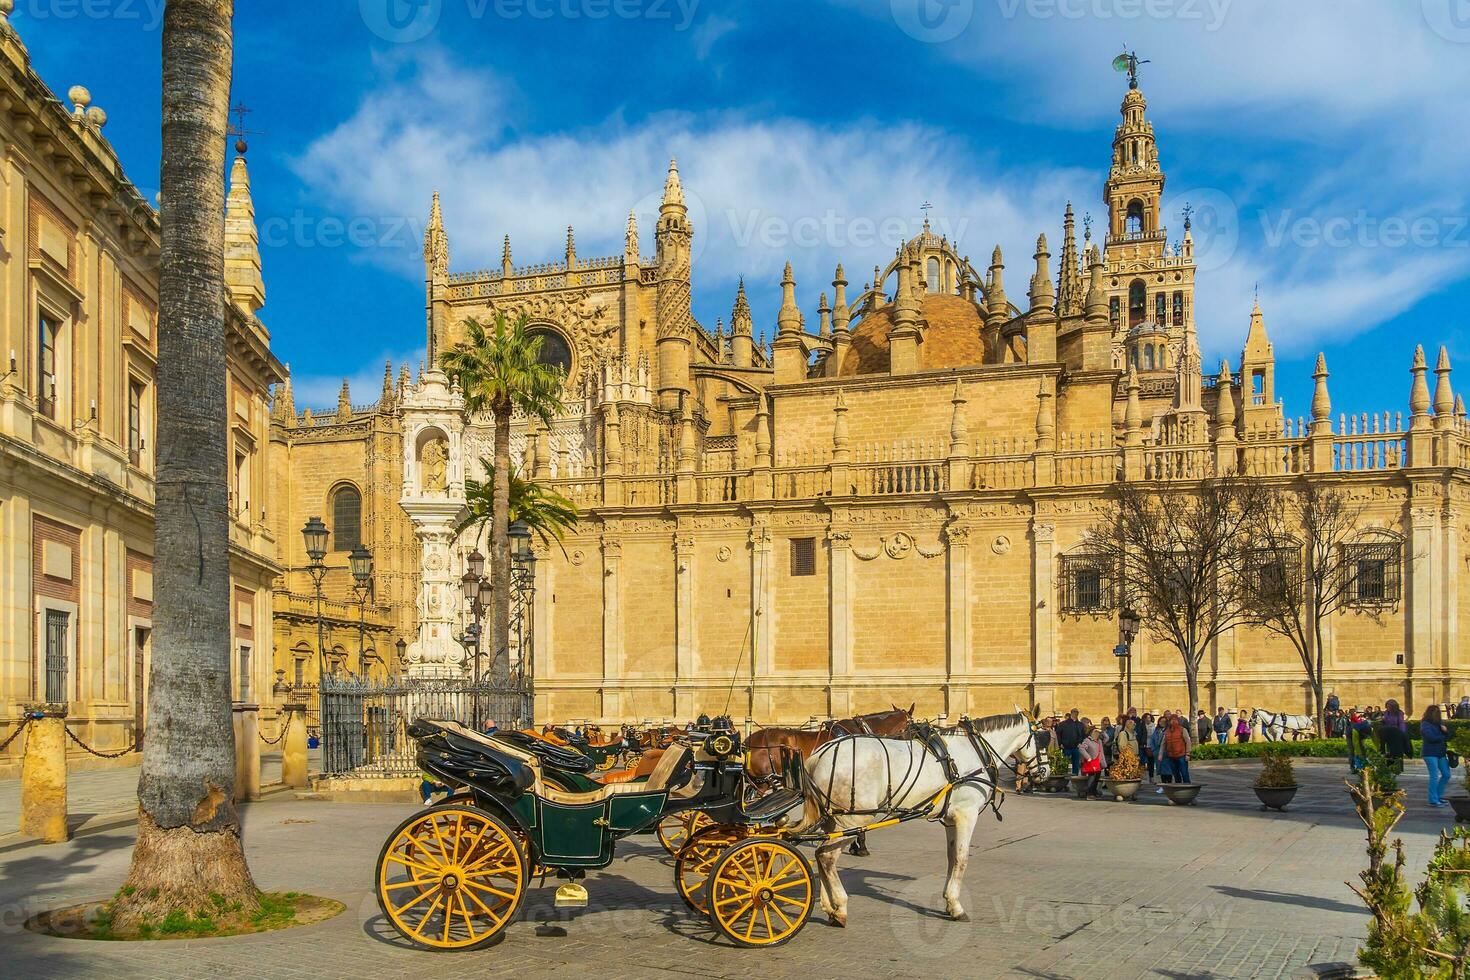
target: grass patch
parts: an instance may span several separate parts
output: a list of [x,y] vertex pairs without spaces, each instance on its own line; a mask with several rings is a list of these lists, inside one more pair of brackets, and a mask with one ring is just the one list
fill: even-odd
[[138,941],[211,938],[242,935],[286,929],[327,920],[343,912],[346,906],[337,901],[296,892],[261,893],[259,910],[247,913],[240,904],[227,902],[222,896],[211,895],[205,907],[193,910],[174,910],[159,920],[140,923],[135,929],[123,931],[114,928],[113,902],[91,903],[40,914],[26,923],[26,929],[64,938],[110,941]]

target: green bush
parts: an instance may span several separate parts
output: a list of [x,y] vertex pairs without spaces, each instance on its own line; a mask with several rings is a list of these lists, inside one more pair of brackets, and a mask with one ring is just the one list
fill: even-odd
[[1279,751],[1287,757],[1334,758],[1347,758],[1346,741],[1339,739],[1313,739],[1270,743],[1260,739],[1247,743],[1207,744],[1196,746],[1190,755],[1193,760],[1206,760],[1256,758],[1270,752]]

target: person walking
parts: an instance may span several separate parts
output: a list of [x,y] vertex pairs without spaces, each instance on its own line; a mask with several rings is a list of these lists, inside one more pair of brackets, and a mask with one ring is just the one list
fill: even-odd
[[1237,743],[1241,744],[1248,743],[1251,738],[1251,727],[1248,714],[1243,708],[1239,714],[1235,729]]
[[1448,726],[1443,723],[1440,706],[1431,703],[1425,710],[1421,723],[1422,753],[1429,774],[1428,801],[1431,806],[1438,807],[1447,806],[1443,794],[1451,779],[1447,756]]
[[1190,779],[1188,762],[1192,744],[1189,729],[1182,722],[1181,718],[1177,716],[1172,718],[1162,740],[1163,755],[1169,776],[1166,780],[1176,783],[1188,783]]
[[1078,747],[1087,734],[1079,717],[1079,710],[1075,708],[1068,713],[1067,717],[1055,726],[1058,743],[1069,762],[1072,775],[1079,775],[1081,760]]
[[1136,720],[1131,717],[1125,717],[1122,727],[1118,731],[1115,741],[1114,759],[1118,758],[1125,751],[1131,751],[1137,759],[1141,757],[1139,738]]
[[1218,707],[1216,716],[1213,722],[1212,729],[1218,743],[1223,745],[1228,743],[1232,727],[1232,721],[1229,713],[1225,707]]
[[1099,800],[1098,787],[1104,765],[1104,748],[1098,729],[1088,720],[1084,720],[1082,724],[1085,732],[1085,736],[1078,749],[1081,760],[1081,774],[1088,776],[1084,795],[1090,800]]
[[[1166,711],[1154,727],[1149,739],[1149,750],[1153,760],[1158,782],[1163,783],[1171,783],[1171,773],[1167,765],[1163,744],[1165,736],[1172,718]],[[1155,789],[1156,794],[1162,794],[1162,787]]]
[[1204,744],[1210,741],[1212,732],[1213,724],[1211,719],[1205,710],[1199,708],[1195,721],[1195,731],[1191,733],[1196,744]]
[[1108,716],[1104,716],[1098,728],[1098,736],[1103,746],[1105,767],[1111,765],[1115,751],[1114,743],[1117,730]]

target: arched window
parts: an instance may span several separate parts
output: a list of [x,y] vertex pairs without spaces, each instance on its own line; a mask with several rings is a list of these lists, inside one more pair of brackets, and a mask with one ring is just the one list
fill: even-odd
[[1153,345],[1146,345],[1144,349],[1144,370],[1153,370],[1155,365],[1154,349]]
[[333,550],[341,552],[352,551],[361,544],[361,496],[358,490],[351,486],[344,486],[335,491],[332,498],[332,512],[333,518],[331,544]]
[[571,351],[566,341],[559,332],[548,329],[534,329],[529,332],[532,337],[541,341],[539,359],[540,363],[554,366],[560,369],[564,377],[569,375],[572,362]]
[[1143,322],[1146,316],[1146,287],[1143,281],[1135,279],[1129,286],[1129,327],[1131,328]]
[[1144,207],[1142,201],[1136,199],[1128,203],[1125,224],[1125,231],[1128,235],[1143,232]]

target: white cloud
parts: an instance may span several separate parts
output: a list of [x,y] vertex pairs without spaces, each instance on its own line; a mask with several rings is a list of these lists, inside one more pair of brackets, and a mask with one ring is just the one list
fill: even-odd
[[[360,405],[376,403],[381,396],[384,364],[391,363],[396,384],[401,365],[407,364],[414,377],[427,352],[422,346],[415,350],[382,352],[364,362],[345,378],[349,384],[351,400],[355,404]],[[293,374],[291,378],[293,400],[299,412],[309,407],[319,416],[325,412],[335,412],[343,376],[330,375]]]

